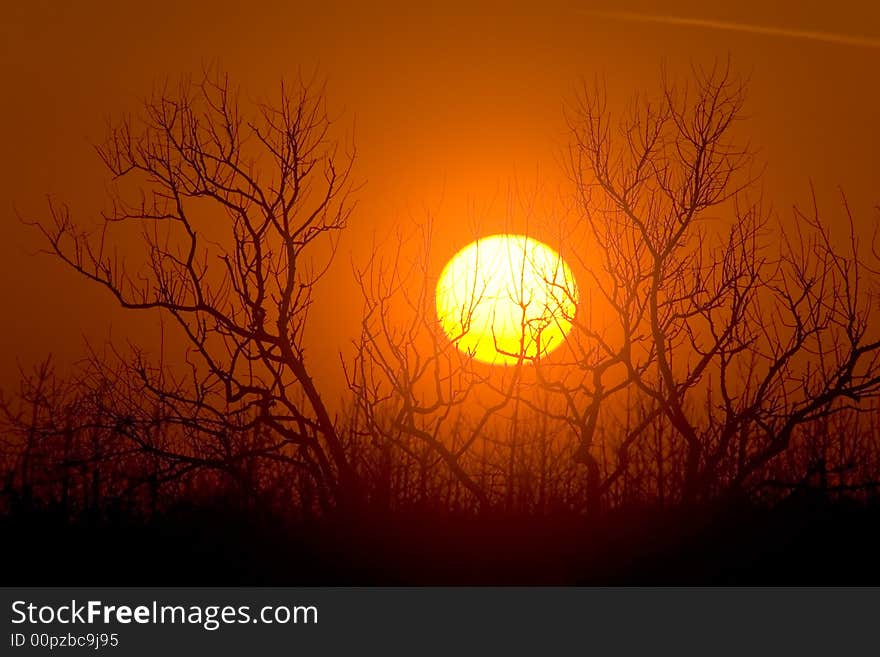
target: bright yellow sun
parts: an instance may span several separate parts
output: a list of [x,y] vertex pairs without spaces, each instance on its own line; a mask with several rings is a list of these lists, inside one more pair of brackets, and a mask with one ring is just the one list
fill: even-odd
[[436,297],[437,313],[443,330],[459,349],[486,363],[497,364],[516,363],[521,355],[528,359],[543,356],[560,346],[571,328],[578,297],[577,287],[571,270],[558,253],[543,243],[522,235],[499,234],[481,238],[465,247],[452,258],[442,271],[437,286]]

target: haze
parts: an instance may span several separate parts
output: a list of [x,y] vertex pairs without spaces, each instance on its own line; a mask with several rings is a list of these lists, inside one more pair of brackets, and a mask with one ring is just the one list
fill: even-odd
[[[252,97],[271,94],[280,76],[315,72],[327,80],[328,101],[341,135],[353,136],[359,152],[354,179],[365,183],[333,271],[321,284],[338,290],[337,295],[318,295],[312,323],[324,336],[309,346],[319,375],[338,377],[338,353],[355,333],[360,309],[349,261],[363,261],[374,235],[430,212],[435,217],[437,267],[470,240],[475,220],[485,233],[518,231],[526,215],[508,210],[508,188],[531,189],[548,204],[565,176],[560,163],[567,139],[564,109],[581,80],[604,74],[613,101],[624,101],[638,89],[655,89],[661,60],[672,73],[687,74],[689,65],[732,56],[735,69],[751,76],[746,133],[768,166],[763,180],[765,195],[781,211],[807,200],[812,178],[822,207],[836,209],[838,184],[845,189],[857,219],[871,221],[880,186],[880,133],[877,129],[879,50],[858,42],[880,38],[880,6],[867,3],[732,3],[722,8],[692,1],[667,3],[668,16],[768,27],[756,33],[671,22],[626,20],[589,12],[655,13],[651,3],[542,3],[530,6],[447,4],[442,8],[385,5],[379,9],[340,4],[271,2],[254,9],[233,2],[132,4],[104,2],[15,4],[4,8],[0,68],[5,90],[0,116],[4,130],[0,176],[4,233],[0,245],[0,291],[5,307],[0,387],[15,388],[19,363],[26,367],[51,352],[66,366],[83,354],[83,336],[100,343],[111,328],[115,338],[156,335],[158,325],[122,313],[109,296],[47,257],[34,258],[40,239],[15,216],[43,218],[47,192],[67,201],[78,219],[91,222],[103,206],[106,177],[91,145],[103,138],[106,118],[134,108],[156,81],[199,69],[204,62],[219,61]],[[855,42],[803,38],[785,32],[851,35]]]

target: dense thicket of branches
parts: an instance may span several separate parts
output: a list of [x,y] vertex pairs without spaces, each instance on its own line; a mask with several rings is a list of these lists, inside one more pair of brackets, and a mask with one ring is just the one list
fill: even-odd
[[[745,89],[726,66],[696,71],[688,87],[663,80],[659,94],[636,99],[621,117],[613,117],[601,85],[585,88],[571,116],[570,172],[578,208],[563,251],[593,295],[573,315],[570,339],[554,354],[521,355],[515,364],[495,368],[477,363],[444,336],[435,317],[430,225],[376,247],[372,259],[355,272],[365,309],[353,353],[342,358],[351,405],[332,418],[305,356],[303,339],[316,282],[325,270],[352,209],[348,179],[354,155],[338,153],[319,91],[309,84],[282,85],[277,102],[243,108],[225,76],[213,74],[156,91],[141,116],[119,121],[98,151],[113,179],[111,206],[97,231],[83,231],[66,206],[50,205],[50,220],[37,223],[51,252],[134,311],[160,310],[190,345],[185,358],[149,357],[144,349],[94,354],[71,379],[57,380],[49,363],[24,376],[20,392],[2,399],[6,502],[57,506],[65,513],[106,510],[116,504],[147,513],[177,500],[224,493],[241,502],[303,515],[338,508],[547,511],[558,509],[599,511],[631,504],[695,504],[728,495],[781,494],[804,487],[851,495],[874,490],[880,479],[880,275],[876,243],[865,246],[844,203],[842,225],[833,227],[816,209],[778,218],[758,203],[753,156],[736,135]],[[135,246],[118,231],[132,228]]]

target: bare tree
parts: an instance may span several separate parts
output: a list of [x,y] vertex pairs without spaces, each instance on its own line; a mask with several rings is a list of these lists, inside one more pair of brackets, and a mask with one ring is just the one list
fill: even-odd
[[[330,265],[340,233],[352,213],[350,174],[355,151],[343,152],[332,136],[321,88],[310,82],[282,83],[275,102],[245,104],[225,74],[209,69],[198,79],[160,86],[144,104],[143,112],[110,125],[107,142],[96,150],[113,178],[110,206],[97,230],[85,230],[66,206],[50,202],[50,219],[36,223],[53,253],[81,275],[107,289],[123,308],[145,312],[159,310],[173,321],[189,345],[184,367],[175,367],[160,356],[152,363],[144,349],[135,349],[119,371],[95,358],[95,376],[122,386],[132,403],[115,406],[117,429],[145,451],[169,461],[221,468],[240,476],[255,457],[282,463],[310,482],[325,507],[355,504],[357,485],[354,470],[307,361],[303,338],[316,284]],[[169,443],[158,440],[160,423],[176,424],[189,438]]]
[[[483,265],[488,269],[468,275],[461,308],[453,308],[454,318],[442,325],[437,304],[437,277],[432,268],[431,221],[418,225],[413,236],[399,234],[372,249],[372,258],[355,274],[362,291],[364,314],[353,360],[344,364],[354,406],[351,419],[352,434],[371,445],[364,463],[372,465],[366,480],[388,481],[414,464],[419,472],[410,491],[398,485],[396,500],[427,499],[425,481],[433,487],[433,500],[453,496],[456,508],[522,510],[543,509],[566,495],[555,495],[572,479],[564,437],[559,434],[560,416],[557,406],[536,383],[532,363],[546,356],[549,350],[542,340],[544,329],[553,323],[558,299],[535,301],[523,279],[532,274],[525,268],[539,265],[562,286],[564,277],[547,262],[533,263],[527,243],[515,240],[504,254],[491,253]],[[504,341],[493,335],[478,334],[506,361],[503,367],[480,362],[462,340],[474,329],[476,310],[481,303],[493,305],[501,295],[508,295],[515,325],[505,326]],[[503,290],[488,289],[484,277],[493,278],[496,258],[509,258],[516,266]],[[473,502],[472,506],[459,498],[461,491]],[[483,317],[493,314],[484,308]]]
[[[815,207],[809,214],[796,210],[792,222],[775,224],[760,203],[747,200],[756,180],[750,148],[738,145],[734,127],[742,112],[746,89],[727,64],[695,70],[692,88],[676,86],[664,77],[660,97],[636,99],[619,122],[614,120],[601,84],[585,89],[572,121],[571,167],[580,201],[579,227],[595,247],[581,262],[601,298],[595,302],[609,321],[592,323],[580,312],[570,350],[579,366],[563,373],[544,372],[544,386],[564,398],[579,441],[578,459],[587,466],[591,504],[600,506],[602,493],[630,467],[630,456],[661,419],[684,452],[681,500],[689,504],[740,486],[789,447],[801,427],[846,408],[862,408],[859,403],[880,393],[880,331],[869,323],[876,308],[879,279],[859,244],[848,207],[848,241],[841,249]],[[615,427],[615,466],[601,474],[595,438],[598,426]],[[636,394],[644,411],[636,422],[629,422],[632,402],[620,403],[622,396]]]
[[439,464],[454,476],[457,482],[483,506],[487,502],[484,488],[462,464],[464,455],[472,446],[489,417],[505,403],[490,405],[468,433],[461,425],[467,415],[465,404],[486,379],[472,368],[469,356],[459,351],[437,327],[434,291],[428,269],[431,235],[430,225],[420,227],[413,239],[398,234],[392,250],[377,246],[365,268],[356,271],[364,305],[360,336],[355,343],[355,357],[344,369],[355,407],[354,427],[368,437],[386,458],[379,480],[390,477],[392,450],[395,458],[411,459],[419,464],[422,490]]

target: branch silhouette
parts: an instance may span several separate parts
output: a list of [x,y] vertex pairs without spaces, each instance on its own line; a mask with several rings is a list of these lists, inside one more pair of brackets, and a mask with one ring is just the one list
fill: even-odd
[[[173,422],[193,433],[204,449],[219,452],[229,468],[242,460],[248,432],[260,434],[265,455],[302,469],[321,491],[324,501],[346,506],[355,502],[357,485],[353,468],[306,359],[303,338],[315,286],[333,259],[338,238],[353,210],[351,174],[355,151],[344,153],[330,135],[331,126],[320,87],[311,81],[281,82],[275,101],[244,106],[227,75],[216,69],[206,69],[201,77],[160,85],[137,116],[127,116],[109,127],[108,140],[96,150],[113,178],[109,208],[99,229],[87,232],[74,220],[68,207],[49,201],[49,220],[36,223],[51,252],[78,273],[108,290],[123,308],[140,311],[159,309],[172,320],[189,343],[188,372],[176,375],[168,364],[150,365],[142,351],[135,351],[121,374],[96,362],[95,370],[108,380],[124,380],[134,395],[152,401],[133,404],[126,434],[144,449],[166,458],[195,459],[191,450],[178,451],[178,446],[159,447],[150,433],[155,424],[146,411],[151,403],[162,407],[162,422]],[[129,247],[132,234],[139,244]]]

